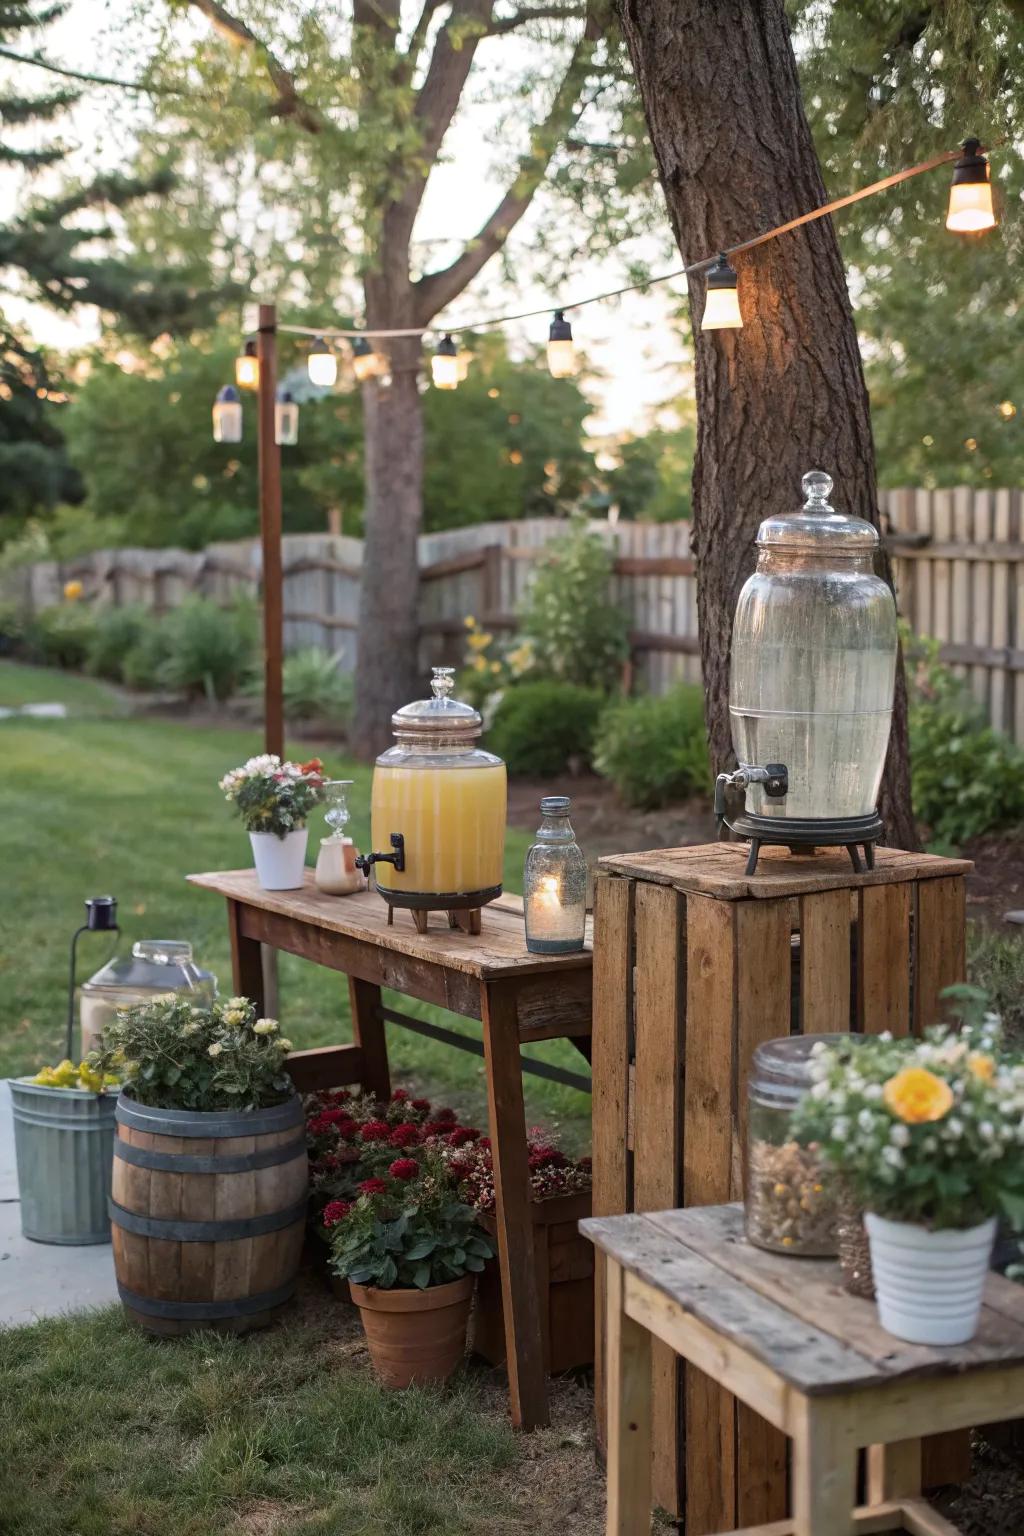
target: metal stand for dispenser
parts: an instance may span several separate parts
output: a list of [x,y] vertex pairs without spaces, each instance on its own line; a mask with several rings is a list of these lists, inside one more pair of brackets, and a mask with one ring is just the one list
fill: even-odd
[[766,845],[787,846],[793,853],[820,847],[846,847],[855,873],[874,868],[874,845],[882,836],[883,822],[876,812],[867,816],[830,819],[793,819],[744,813],[733,817],[721,815],[720,822],[741,838],[750,840],[750,851],[746,867],[746,875],[755,874],[761,848]]

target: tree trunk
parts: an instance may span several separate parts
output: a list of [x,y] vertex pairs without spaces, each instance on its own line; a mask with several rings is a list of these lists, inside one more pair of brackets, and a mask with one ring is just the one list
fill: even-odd
[[[769,512],[800,505],[801,475],[818,466],[834,476],[836,505],[878,524],[874,454],[865,384],[843,263],[831,219],[823,219],[736,258],[743,330],[699,333],[705,290],[703,274],[689,281],[695,352],[698,426],[693,482],[693,541],[697,564],[699,628],[711,757],[717,772],[734,762],[728,712],[728,685],[732,619],[740,588],[753,567],[757,526]],[[702,259],[828,200],[803,107],[783,0],[619,0],[621,18],[644,106],[673,229],[685,261]],[[910,804],[905,680],[899,666],[891,741],[881,799],[888,840],[904,848],[917,845]],[[879,570],[892,582],[888,558],[882,553]]]
[[[367,762],[393,743],[390,721],[395,709],[428,693],[418,667],[418,587],[417,539],[422,524],[423,416],[419,385],[421,346],[419,338],[403,338],[390,341],[391,383],[383,386],[375,380],[364,386],[366,503],[364,556],[359,605],[359,648],[351,745],[357,756]],[[370,326],[401,326],[405,321],[373,317]]]

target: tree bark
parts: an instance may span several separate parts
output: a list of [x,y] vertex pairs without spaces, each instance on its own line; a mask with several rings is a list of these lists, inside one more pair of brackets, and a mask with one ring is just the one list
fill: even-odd
[[351,745],[359,759],[370,760],[393,743],[390,721],[395,709],[428,693],[418,668],[418,572],[417,543],[422,521],[423,413],[419,385],[421,346],[419,338],[403,338],[390,341],[391,376],[388,385],[374,380],[363,386],[366,493],[363,571],[360,588],[358,642],[359,648]]
[[[845,272],[831,219],[822,219],[736,258],[743,330],[699,333],[705,290],[703,274],[688,280],[695,353],[698,424],[693,483],[693,542],[697,566],[698,610],[709,744],[716,772],[735,762],[727,710],[732,619],[739,591],[754,564],[756,528],[769,512],[800,504],[800,476],[810,468],[823,467],[835,478],[835,504],[879,526],[869,406]],[[783,0],[618,0],[621,19],[642,97],[672,226],[685,261],[702,259],[828,200],[804,110]],[[900,664],[890,746],[880,802],[889,841],[904,848],[917,846],[910,799],[905,680]],[[878,569],[892,584],[888,558],[883,551]]]

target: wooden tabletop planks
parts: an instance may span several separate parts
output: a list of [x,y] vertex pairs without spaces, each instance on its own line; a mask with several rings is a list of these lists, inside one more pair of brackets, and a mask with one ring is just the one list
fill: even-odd
[[729,901],[754,897],[765,899],[805,895],[830,889],[880,885],[911,879],[923,880],[966,874],[974,867],[970,861],[877,847],[875,869],[854,875],[845,849],[829,848],[794,855],[782,847],[767,847],[761,850],[757,874],[746,876],[747,844],[719,843],[608,856],[599,861],[599,870],[672,886],[683,891],[707,895]]
[[874,1304],[851,1296],[842,1289],[838,1266],[833,1261],[790,1258],[760,1250],[744,1240],[741,1204],[594,1219],[581,1223],[581,1230],[603,1251],[709,1326],[723,1333],[803,1392],[815,1396],[855,1386],[1024,1363],[1024,1289],[994,1274],[989,1277],[978,1335],[966,1345],[940,1349],[902,1342],[881,1329]]
[[482,980],[511,976],[592,969],[591,926],[588,918],[586,949],[565,955],[535,955],[526,950],[522,899],[506,893],[482,909],[482,933],[476,937],[448,927],[444,912],[431,913],[431,925],[426,934],[417,934],[410,913],[396,909],[393,926],[388,927],[388,906],[374,890],[339,898],[321,893],[315,885],[313,871],[307,868],[302,889],[271,892],[260,887],[253,869],[196,874],[186,877],[192,884],[248,906],[285,916],[293,921],[465,973]]

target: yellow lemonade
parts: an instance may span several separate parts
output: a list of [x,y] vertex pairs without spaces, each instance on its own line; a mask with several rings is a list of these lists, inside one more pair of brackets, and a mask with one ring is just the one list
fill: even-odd
[[379,889],[386,891],[447,894],[468,893],[501,885],[507,805],[507,780],[505,764],[475,768],[378,766],[374,770],[371,807],[372,845],[375,850],[390,851],[390,834],[402,833],[405,840],[405,870],[399,874],[390,863],[377,864],[373,867]]

